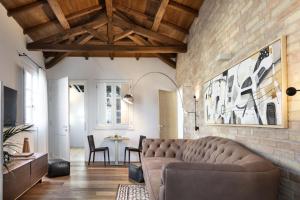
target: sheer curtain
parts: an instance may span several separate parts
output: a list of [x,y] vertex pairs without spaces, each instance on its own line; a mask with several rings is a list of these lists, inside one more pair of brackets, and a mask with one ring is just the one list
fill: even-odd
[[37,133],[37,142],[37,148],[38,152],[48,152],[48,106],[47,87],[46,73],[43,69],[39,69],[37,75],[37,79],[38,85],[36,94],[36,108],[34,113],[36,121]]
[[[44,70],[36,67],[35,65],[25,58],[22,63],[25,72],[24,83],[24,92],[25,100],[24,105],[25,113],[25,122],[34,124],[34,132],[28,137],[32,137],[32,142],[33,146],[32,150],[35,152],[39,152],[48,153],[48,106],[47,85],[46,74]],[[29,105],[27,105],[26,100],[30,97],[31,99]],[[30,74],[29,78],[26,78],[26,73]],[[33,83],[31,88],[29,83]],[[25,88],[29,85],[29,89]],[[32,105],[32,109],[30,109],[30,105]],[[29,94],[32,93],[32,95]]]

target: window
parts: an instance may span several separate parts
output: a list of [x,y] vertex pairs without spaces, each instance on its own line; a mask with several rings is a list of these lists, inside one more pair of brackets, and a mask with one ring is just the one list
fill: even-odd
[[34,94],[35,78],[34,73],[30,73],[30,72],[25,70],[24,73],[24,106],[25,118],[24,120],[26,124],[33,124],[34,122]]
[[131,116],[130,107],[127,103],[123,102],[122,97],[124,94],[128,93],[129,89],[129,85],[128,81],[102,81],[97,83],[97,94],[98,114],[97,119],[98,127],[103,128],[114,128],[118,129],[125,128],[129,128],[131,123],[130,120]]

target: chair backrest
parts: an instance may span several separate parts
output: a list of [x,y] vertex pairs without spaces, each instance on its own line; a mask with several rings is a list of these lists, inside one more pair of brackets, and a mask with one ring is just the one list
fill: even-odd
[[142,142],[145,138],[146,140],[146,136],[141,135],[140,134],[139,145],[138,149],[141,150],[142,150]]
[[95,146],[94,139],[93,135],[89,135],[87,136],[89,145],[90,151],[94,151],[95,150]]

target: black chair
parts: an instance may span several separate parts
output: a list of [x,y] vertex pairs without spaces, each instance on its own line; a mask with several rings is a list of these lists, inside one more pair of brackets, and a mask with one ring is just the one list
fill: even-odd
[[130,147],[125,147],[124,158],[124,165],[126,162],[126,153],[128,150],[129,156],[128,154],[129,162],[130,164],[130,156],[131,152],[136,152],[138,153],[140,162],[141,162],[141,157],[140,153],[142,152],[142,141],[147,137],[142,135],[141,135],[139,140],[139,144],[138,148]]
[[90,163],[91,155],[93,152],[93,164],[95,160],[95,153],[98,152],[104,152],[104,164],[106,167],[106,151],[108,155],[108,161],[110,164],[109,148],[107,147],[101,147],[95,148],[94,138],[93,135],[88,135],[90,136],[86,136],[88,137],[88,141],[90,150],[89,157],[88,166]]

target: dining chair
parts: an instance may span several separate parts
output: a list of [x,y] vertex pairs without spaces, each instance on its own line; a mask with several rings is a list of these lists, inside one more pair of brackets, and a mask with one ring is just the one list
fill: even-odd
[[88,165],[90,165],[90,161],[92,153],[93,153],[93,164],[95,160],[95,153],[98,152],[103,152],[104,154],[104,164],[106,167],[106,151],[108,155],[108,161],[110,165],[110,163],[109,148],[107,147],[101,147],[95,148],[94,138],[93,135],[89,135],[87,136],[88,140],[90,152],[89,153],[89,158]]
[[126,154],[128,151],[128,158],[130,164],[130,156],[131,152],[137,152],[139,156],[139,160],[141,163],[141,155],[140,155],[142,151],[142,142],[146,137],[147,136],[140,135],[139,144],[138,148],[132,147],[125,147],[124,158],[124,165],[126,162]]

